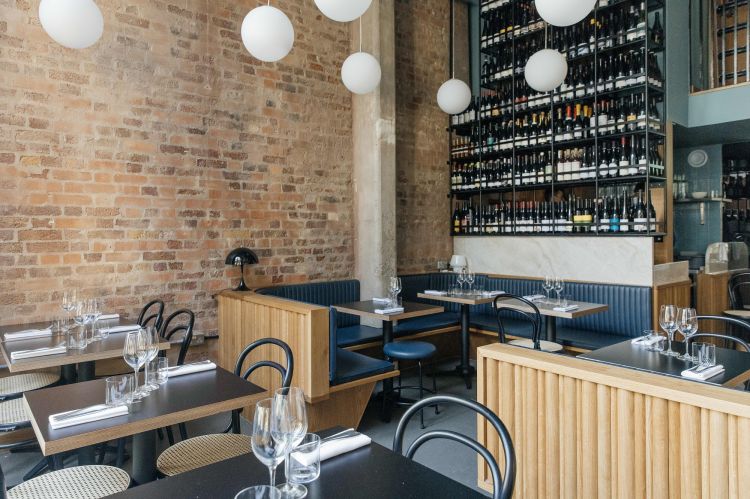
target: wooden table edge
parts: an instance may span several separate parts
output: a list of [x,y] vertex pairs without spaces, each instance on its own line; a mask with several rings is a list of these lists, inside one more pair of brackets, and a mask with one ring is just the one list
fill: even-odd
[[444,312],[444,307],[435,305],[428,309],[394,314],[380,314],[344,307],[337,305],[332,305],[336,310],[345,313],[378,320],[392,322],[412,318],[432,315]]
[[417,297],[425,299],[455,303],[470,305],[476,306],[493,302],[496,297],[483,297],[479,298],[479,300],[467,298],[456,297],[444,295],[434,295],[422,293],[418,293]]
[[[108,428],[102,428],[91,432],[49,441],[43,439],[35,418],[30,418],[44,457],[62,452],[74,450],[84,447],[141,433],[213,415],[218,413],[230,411],[255,404],[259,400],[267,396],[267,392],[261,392],[256,394],[244,396],[192,409],[188,409],[145,420],[122,424]],[[32,414],[25,396],[24,397],[24,405],[29,414]]]

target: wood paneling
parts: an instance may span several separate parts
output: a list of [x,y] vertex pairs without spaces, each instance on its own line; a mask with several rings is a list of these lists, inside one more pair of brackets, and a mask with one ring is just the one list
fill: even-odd
[[[498,344],[480,348],[478,366],[478,399],[499,415],[511,433],[517,454],[518,472],[514,498],[617,498],[732,499],[750,496],[749,480],[746,471],[750,465],[750,393],[733,390],[590,362],[580,359]],[[478,439],[498,457],[499,439],[491,428],[479,419]],[[479,467],[479,485],[490,490],[492,477],[482,463]]]
[[665,235],[662,241],[654,243],[654,264],[668,263],[674,261],[674,205],[672,192],[673,186],[674,157],[673,150],[674,127],[672,122],[666,122],[666,133],[665,146],[662,152],[665,162],[665,173],[666,181],[664,189],[652,189],[652,200],[657,216],[657,220],[666,222],[664,229]]
[[[723,315],[723,311],[729,309],[728,283],[730,275],[729,273],[715,274],[706,274],[702,272],[697,275],[696,308],[699,315]],[[721,324],[711,321],[701,325],[705,331],[726,332]]]
[[661,305],[666,305],[671,304],[680,307],[689,307],[691,302],[691,281],[688,280],[683,282],[660,285],[653,288],[653,294],[652,298],[653,304],[652,308],[653,322],[653,329],[660,330],[658,316]]

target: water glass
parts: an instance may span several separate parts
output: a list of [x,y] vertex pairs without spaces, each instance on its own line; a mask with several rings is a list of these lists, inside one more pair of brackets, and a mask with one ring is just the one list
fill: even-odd
[[158,385],[162,385],[167,383],[168,379],[169,369],[169,362],[167,357],[158,357],[152,361],[153,365],[153,372],[155,372],[155,380]]
[[53,321],[52,328],[53,326],[53,332],[57,334],[61,334],[65,335],[69,331],[70,327],[69,319],[64,317],[65,318],[60,318]]
[[76,325],[68,330],[66,338],[66,345],[68,349],[79,350],[85,349],[88,343],[87,339],[86,330],[85,326],[80,325]]
[[130,402],[133,384],[133,376],[128,374],[129,375],[117,375],[106,378],[106,391],[105,404],[111,407],[124,405]]
[[648,330],[643,332],[645,333],[647,340],[647,346],[645,350],[655,352],[662,352],[664,349],[664,343],[666,338],[657,331]]
[[253,486],[242,490],[235,495],[234,499],[280,499],[283,497],[281,492],[274,487],[263,485],[265,486]]
[[302,484],[309,483],[317,479],[320,474],[320,450],[321,440],[318,435],[309,433],[305,436],[297,447],[289,454],[288,461],[288,472],[287,479],[289,483],[296,484]]
[[716,345],[708,343],[704,343],[700,350],[699,365],[707,367],[716,366]]

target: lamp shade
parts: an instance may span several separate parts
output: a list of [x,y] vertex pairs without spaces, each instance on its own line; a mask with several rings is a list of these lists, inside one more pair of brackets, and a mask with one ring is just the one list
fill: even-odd
[[372,0],[315,0],[315,3],[320,11],[327,17],[335,21],[344,22],[349,22],[358,18],[364,14],[371,4]]
[[450,261],[450,264],[454,271],[457,271],[467,267],[468,263],[466,257],[462,255],[453,255]]
[[540,92],[548,92],[560,86],[565,79],[568,69],[566,58],[554,49],[543,49],[532,55],[527,62],[525,69],[525,78],[530,87]]
[[569,26],[577,23],[584,19],[593,10],[596,0],[536,0],[535,3],[537,11],[541,18],[553,26]]
[[258,7],[250,11],[244,19],[241,28],[241,38],[247,50],[257,59],[267,62],[275,62],[283,58],[291,51],[294,41],[294,31],[291,21],[282,11],[274,7],[266,5]]
[[437,101],[439,106],[445,113],[453,115],[463,112],[469,105],[472,97],[471,90],[467,84],[461,80],[453,78],[442,84],[437,93]]
[[342,80],[345,86],[352,92],[356,94],[366,94],[374,90],[379,84],[382,76],[380,64],[376,58],[370,54],[365,52],[356,52],[348,57],[343,63],[341,73]]
[[73,49],[83,49],[91,46],[99,40],[103,33],[104,23],[102,13],[93,0],[41,0],[38,11],[40,23],[47,34],[56,42],[65,47]]

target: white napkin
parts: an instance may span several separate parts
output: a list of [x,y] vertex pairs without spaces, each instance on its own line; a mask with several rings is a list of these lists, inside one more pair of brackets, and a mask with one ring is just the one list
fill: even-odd
[[375,303],[383,303],[385,304],[390,303],[390,299],[389,298],[379,297],[373,297],[372,300]]
[[660,337],[656,336],[652,337],[646,336],[640,336],[642,337],[635,338],[631,340],[631,344],[640,344],[644,345],[649,346],[653,345],[658,342]]
[[206,371],[214,370],[218,367],[213,362],[209,361],[203,361],[179,366],[168,367],[168,378]]
[[110,333],[115,333],[135,331],[141,328],[141,326],[137,324],[133,324],[129,325],[125,325],[115,326],[107,328],[100,328],[101,332]]
[[535,295],[529,295],[523,296],[523,298],[529,301],[534,302],[541,300],[546,299],[545,295],[537,294],[533,294]]
[[67,348],[63,345],[55,347],[45,347],[36,349],[26,350],[22,350],[11,352],[11,360],[16,360],[30,358],[53,355],[62,354],[66,353]]
[[482,295],[486,297],[495,297],[500,295],[505,294],[505,292],[500,290],[494,290],[492,291],[484,291],[483,290]]
[[717,375],[725,371],[723,365],[716,365],[707,369],[697,372],[693,368],[682,371],[681,375],[686,378],[704,381]]
[[567,312],[577,310],[579,307],[579,305],[570,305],[562,307],[564,306],[553,307],[555,308],[553,310],[561,312]]
[[107,419],[128,414],[128,407],[124,405],[112,407],[102,404],[98,404],[87,408],[55,414],[49,416],[49,424],[52,429],[59,429],[80,424]]
[[[351,437],[341,438],[322,442],[320,448],[320,462],[354,450],[371,444],[371,438],[363,434],[359,433]],[[312,457],[306,454],[293,457],[305,466],[312,464]]]
[[14,332],[9,332],[4,335],[5,341],[10,340],[29,339],[34,338],[47,337],[52,336],[52,331],[50,327],[45,329],[31,329]]
[[430,295],[441,296],[447,296],[449,292],[437,290],[426,290],[425,289],[424,294]]
[[113,313],[111,314],[104,314],[100,316],[99,316],[98,320],[106,320],[117,319],[121,316],[117,313]]
[[375,309],[375,313],[380,314],[393,314],[405,312],[403,307],[393,307],[391,308],[379,309]]

